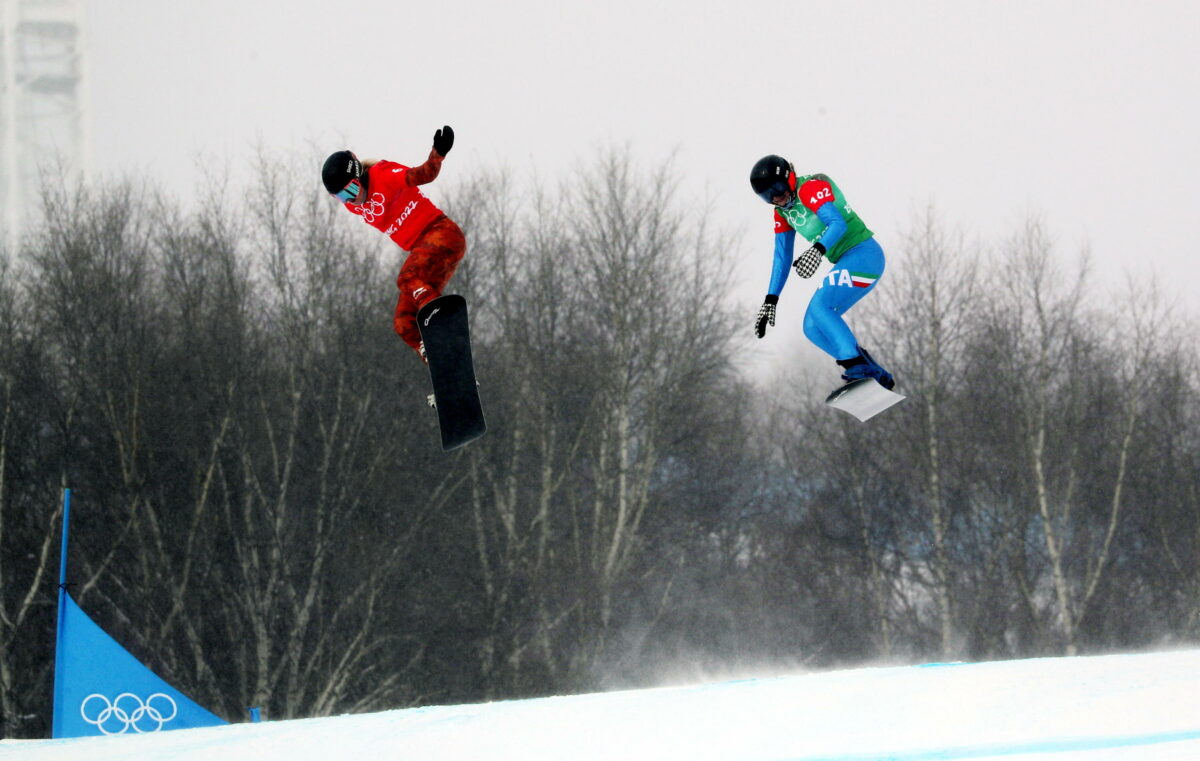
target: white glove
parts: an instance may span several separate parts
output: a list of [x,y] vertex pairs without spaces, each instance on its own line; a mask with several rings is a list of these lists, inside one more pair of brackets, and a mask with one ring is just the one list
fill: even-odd
[[793,265],[796,272],[801,278],[809,278],[815,273],[825,252],[825,248],[820,242],[816,242],[809,248],[797,257]]
[[759,310],[756,320],[755,327],[755,334],[760,339],[765,336],[767,325],[774,327],[775,323],[776,305],[778,300],[778,296],[768,294]]

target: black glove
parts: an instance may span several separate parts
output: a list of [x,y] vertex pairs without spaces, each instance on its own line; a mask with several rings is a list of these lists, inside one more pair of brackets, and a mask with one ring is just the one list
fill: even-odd
[[768,294],[765,298],[756,318],[755,329],[756,336],[760,339],[765,336],[767,325],[775,326],[776,305],[778,301],[778,296]]
[[793,266],[799,276],[803,278],[809,278],[814,274],[818,267],[821,259],[825,252],[825,247],[819,242],[814,242],[811,247],[802,253],[794,262]]
[[451,127],[447,125],[435,133],[433,140],[433,148],[440,156],[445,157],[453,146],[454,140],[454,133]]

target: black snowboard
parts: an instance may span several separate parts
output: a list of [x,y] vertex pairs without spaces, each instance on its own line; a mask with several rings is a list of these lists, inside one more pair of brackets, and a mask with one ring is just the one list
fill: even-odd
[[446,295],[435,299],[420,309],[417,318],[425,349],[441,431],[442,447],[447,451],[460,447],[482,436],[486,428],[473,366],[466,301],[461,295]]

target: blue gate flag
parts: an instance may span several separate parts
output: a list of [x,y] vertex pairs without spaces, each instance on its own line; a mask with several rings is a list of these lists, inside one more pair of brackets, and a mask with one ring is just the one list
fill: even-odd
[[60,650],[56,659],[56,689],[54,697],[53,738],[102,735],[148,733],[164,730],[219,725],[227,723],[182,694],[142,664],[94,622],[66,593],[61,592],[65,599],[64,616],[60,621]]
[[63,526],[61,546],[54,680],[52,738],[157,732],[162,730],[219,725],[227,723],[180,693],[142,664],[96,624],[74,601],[67,592],[66,580],[71,490],[65,488],[63,498]]

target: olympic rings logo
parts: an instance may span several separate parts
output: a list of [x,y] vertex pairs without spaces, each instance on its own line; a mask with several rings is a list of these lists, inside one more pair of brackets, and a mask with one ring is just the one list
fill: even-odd
[[385,212],[384,197],[382,193],[376,192],[356,210],[368,223],[373,223],[378,216],[382,216]]
[[794,208],[790,209],[780,209],[780,213],[788,222],[793,228],[798,230],[806,224],[809,213],[808,209],[804,207]]
[[96,693],[90,695],[83,700],[80,707],[81,716],[87,723],[94,724],[104,735],[120,735],[131,729],[138,733],[158,732],[167,723],[177,716],[178,708],[173,698],[161,692],[152,694],[144,701],[137,695],[127,692],[119,695],[112,702],[104,695]]

